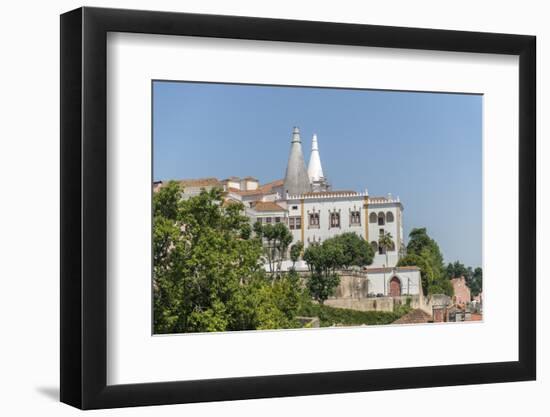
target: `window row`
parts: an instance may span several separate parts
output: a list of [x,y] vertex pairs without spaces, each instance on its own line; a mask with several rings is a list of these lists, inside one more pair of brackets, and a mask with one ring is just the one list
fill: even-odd
[[[316,212],[308,214],[308,228],[320,228],[320,213]],[[333,212],[329,214],[329,228],[337,228],[341,227],[341,216],[339,212]],[[361,226],[361,215],[360,211],[351,211],[350,213],[349,222],[350,226]]]
[[284,218],[280,217],[259,217],[255,220],[260,223],[264,223],[268,224],[284,222]]
[[378,225],[383,225],[387,222],[388,223],[394,222],[394,214],[389,211],[385,213],[384,212],[374,213],[374,212],[369,215],[369,222],[372,223],[378,223]]

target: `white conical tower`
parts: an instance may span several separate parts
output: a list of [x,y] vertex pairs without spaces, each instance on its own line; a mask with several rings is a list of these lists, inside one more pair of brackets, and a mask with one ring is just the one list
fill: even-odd
[[298,127],[294,127],[293,134],[284,183],[284,191],[290,195],[296,195],[311,191],[311,187],[304,160],[301,143],[300,134]]
[[308,168],[308,175],[311,183],[319,181],[324,178],[320,157],[318,145],[317,135],[314,133],[312,140],[312,145],[310,158]]

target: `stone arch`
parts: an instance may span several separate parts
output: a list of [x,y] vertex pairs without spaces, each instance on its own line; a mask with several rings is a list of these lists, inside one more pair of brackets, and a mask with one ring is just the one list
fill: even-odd
[[389,223],[394,222],[394,214],[390,211],[389,210],[386,214],[386,221]]
[[378,221],[378,217],[376,213],[372,212],[369,216],[369,222],[372,223],[376,223]]

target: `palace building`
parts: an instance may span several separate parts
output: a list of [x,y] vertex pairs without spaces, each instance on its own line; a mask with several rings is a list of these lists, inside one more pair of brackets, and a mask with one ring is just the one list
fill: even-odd
[[[187,194],[194,195],[202,184],[205,188],[220,187],[224,189],[228,201],[240,202],[244,204],[246,213],[252,223],[257,222],[268,224],[285,223],[293,234],[293,242],[302,241],[305,248],[345,232],[354,232],[370,243],[376,253],[373,262],[364,272],[368,277],[369,285],[368,294],[386,296],[417,295],[421,293],[420,270],[416,267],[397,267],[398,260],[404,252],[405,245],[403,233],[403,206],[399,198],[389,194],[385,196],[370,196],[366,188],[362,191],[344,190],[334,189],[323,171],[317,135],[313,135],[309,163],[306,169],[299,128],[295,127],[292,134],[285,178],[261,185],[255,177],[240,178],[232,177],[220,181],[212,178],[193,180],[182,180],[184,187],[184,199]],[[387,247],[379,245],[380,237],[389,234],[392,243]],[[297,269],[308,269],[303,261],[297,264]],[[283,268],[288,268],[292,263],[288,261],[283,263]]]
[[[228,199],[244,203],[247,215],[254,221],[269,223],[283,222],[288,226],[294,237],[293,241],[302,241],[306,247],[345,232],[354,232],[369,242],[375,251],[375,258],[371,267],[395,267],[398,261],[400,250],[404,247],[402,218],[403,206],[399,199],[391,196],[369,196],[368,191],[337,190],[332,188],[323,172],[317,135],[313,136],[309,163],[306,169],[299,129],[294,127],[290,147],[290,151],[284,179],[261,185],[246,186],[240,179],[226,179],[221,182],[227,192]],[[390,248],[380,247],[378,243],[380,236],[389,233],[393,243]]]

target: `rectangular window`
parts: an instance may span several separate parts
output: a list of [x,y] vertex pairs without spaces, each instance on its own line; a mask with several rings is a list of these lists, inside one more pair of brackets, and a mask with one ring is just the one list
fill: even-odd
[[302,229],[301,228],[301,217],[299,216],[297,217],[289,217],[288,219],[289,229],[294,230]]
[[272,218],[270,217],[266,217],[265,219],[266,223],[270,224],[271,222],[272,224]]
[[275,221],[276,223],[280,223],[281,219],[280,217],[275,217]]
[[350,214],[350,224],[353,225],[359,225],[361,224],[361,220],[360,213],[359,211],[352,211]]

